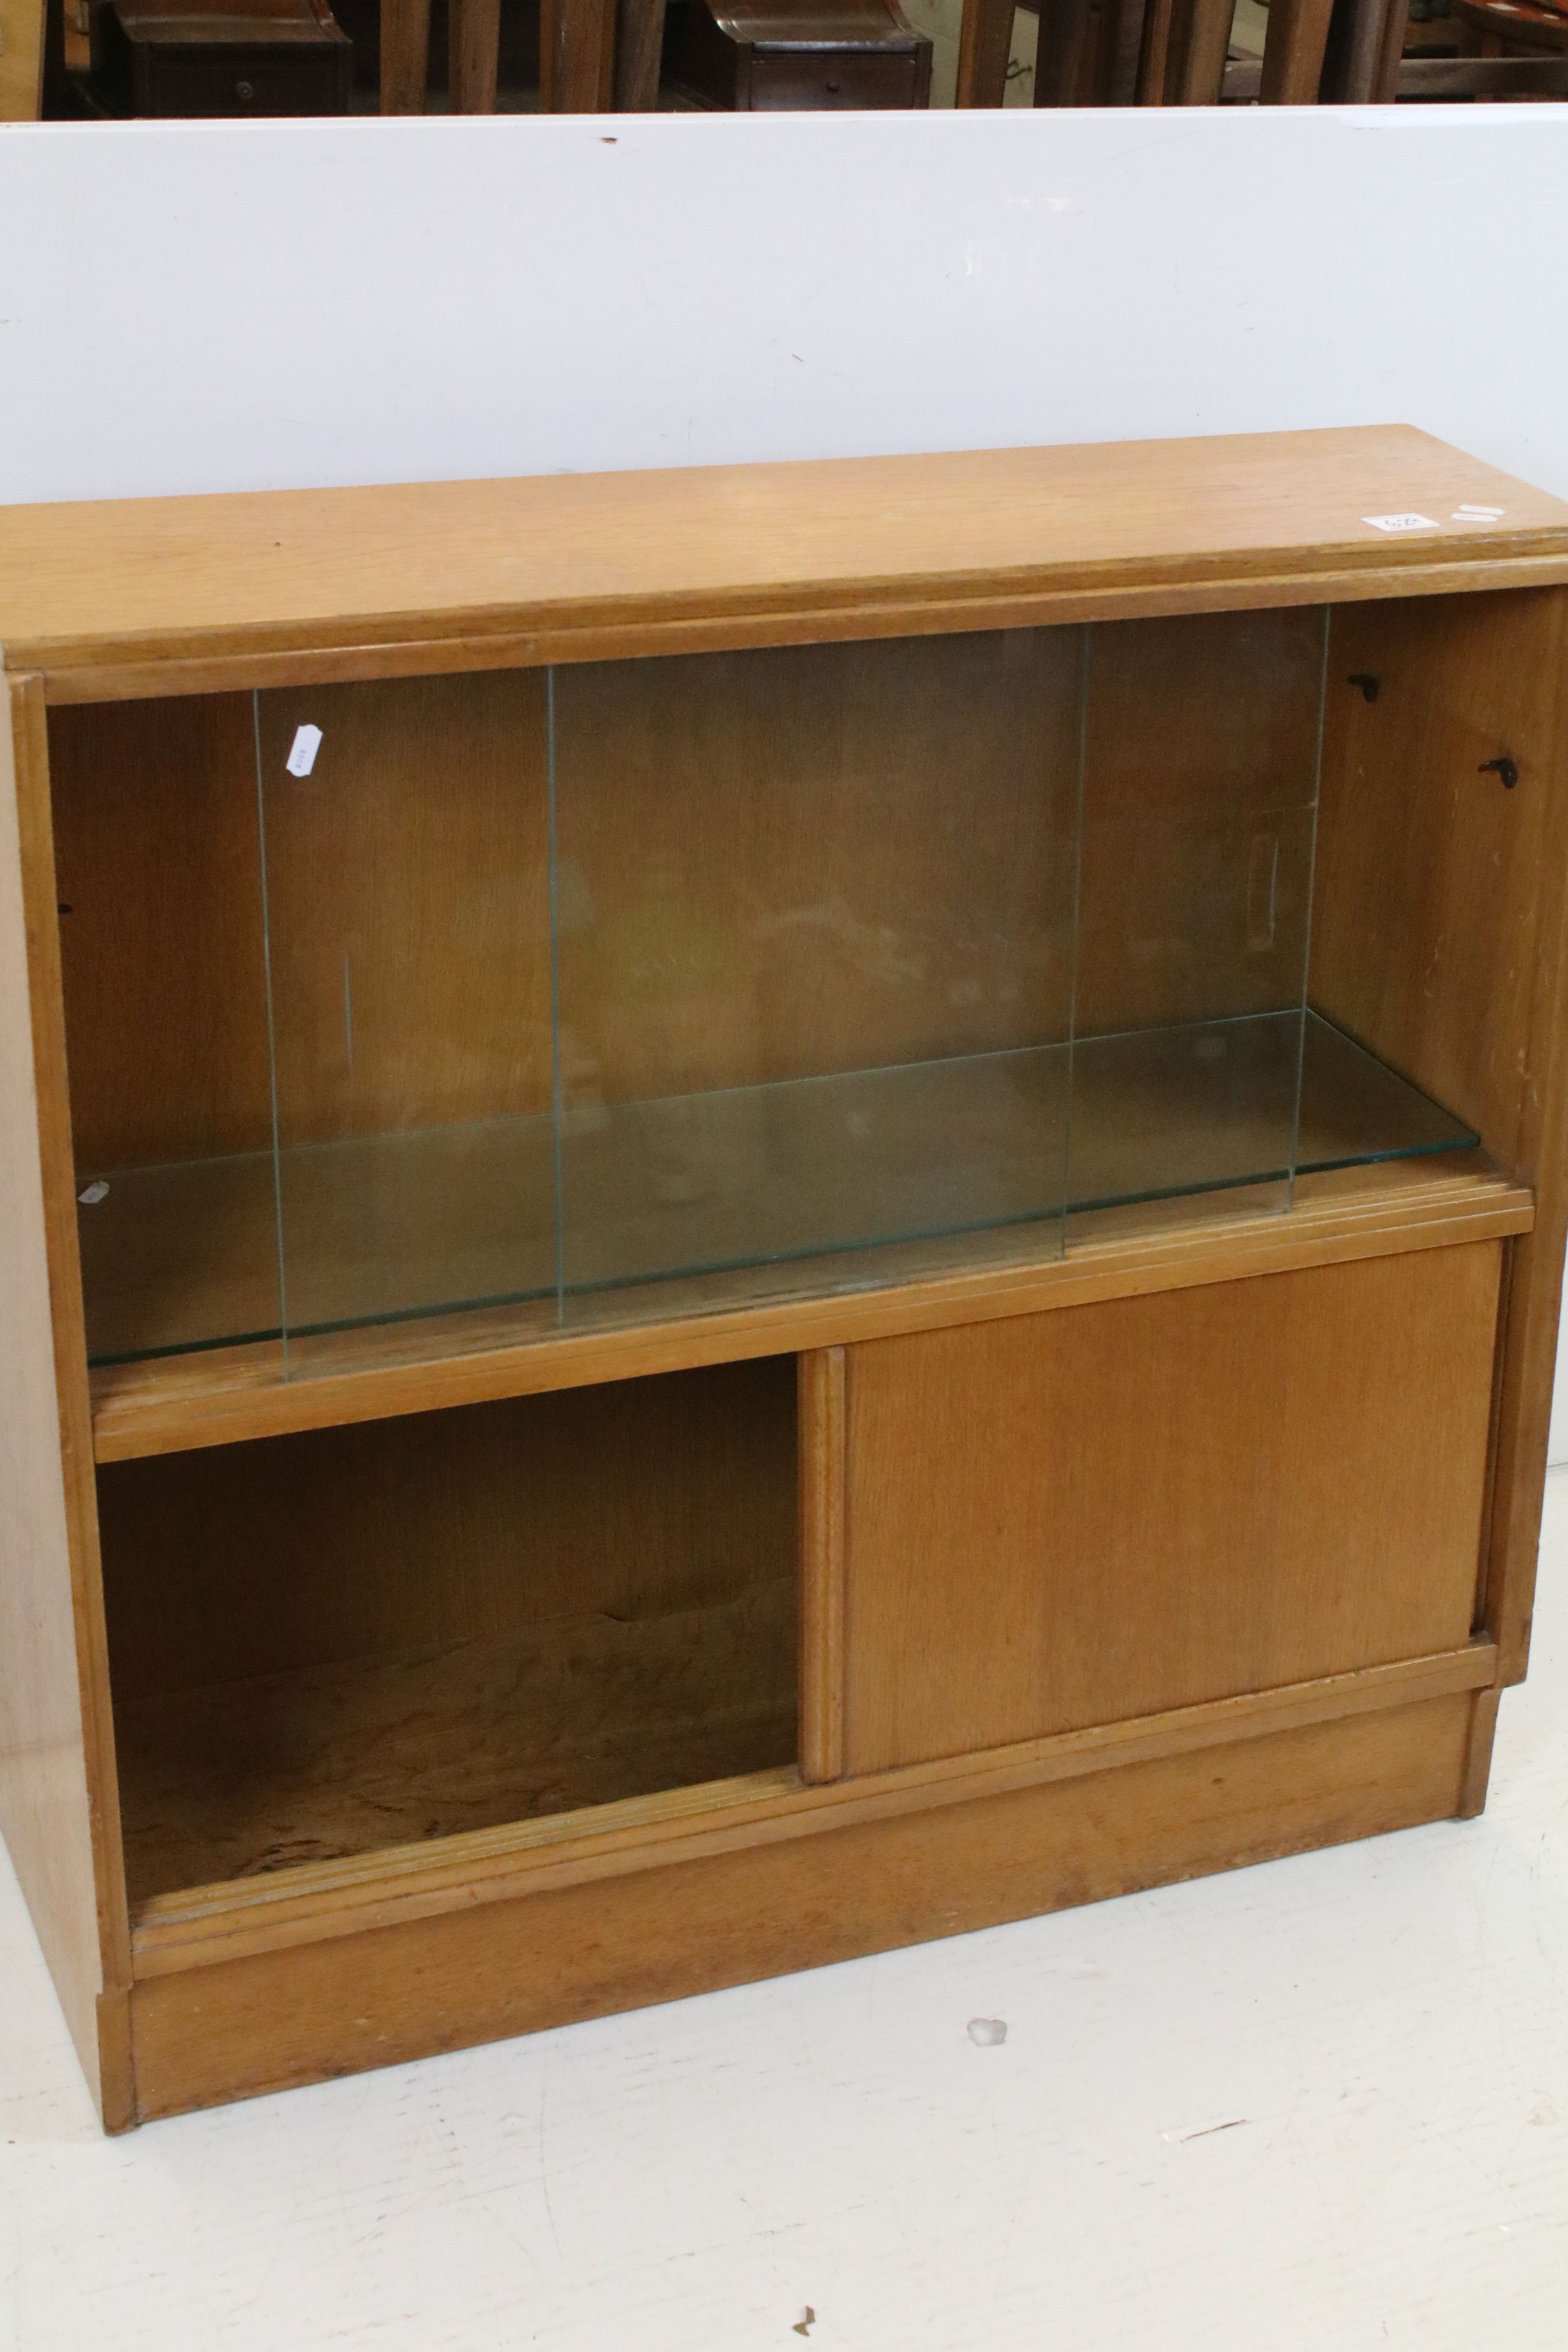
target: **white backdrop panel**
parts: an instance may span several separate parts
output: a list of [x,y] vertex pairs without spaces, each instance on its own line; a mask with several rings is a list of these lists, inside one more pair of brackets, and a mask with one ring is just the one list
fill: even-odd
[[1409,419],[1568,494],[1568,312],[1550,257],[1568,205],[1568,110],[1507,106],[1462,109],[303,121],[21,128],[0,133],[0,499],[17,499],[695,462]]

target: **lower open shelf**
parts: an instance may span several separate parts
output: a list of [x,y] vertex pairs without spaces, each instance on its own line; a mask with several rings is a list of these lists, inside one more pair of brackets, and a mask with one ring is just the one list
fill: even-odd
[[787,1357],[113,1465],[99,1473],[100,1513],[128,1890],[133,1904],[170,1892],[580,1810],[794,1764],[797,1750],[796,1367]]
[[812,1287],[854,1279],[857,1254],[904,1242],[1062,1223],[1068,1213],[1287,1180],[1289,1175],[1473,1146],[1474,1132],[1316,1013],[1260,1015],[656,1100],[570,1108],[560,1137],[543,1116],[404,1132],[235,1157],[119,1171],[82,1207],[80,1229],[90,1358],[98,1364],[541,1300],[564,1324],[608,1291],[726,1271],[812,1261]]
[[118,1717],[128,1887],[133,1898],[549,1816],[767,1769],[795,1760],[795,1585],[778,1580],[712,1603],[630,1622],[601,1613],[561,1620],[529,1635],[315,1667],[147,1699],[123,1707]]

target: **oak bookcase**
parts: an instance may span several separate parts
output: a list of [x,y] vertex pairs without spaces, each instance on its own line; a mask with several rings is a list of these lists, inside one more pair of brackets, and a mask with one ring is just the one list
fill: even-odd
[[4,1832],[109,2127],[1481,1808],[1499,1695],[1525,1667],[1565,1223],[1568,508],[1405,427],[1186,442],[8,509],[0,516],[0,627],[9,701],[0,809],[0,1783]]

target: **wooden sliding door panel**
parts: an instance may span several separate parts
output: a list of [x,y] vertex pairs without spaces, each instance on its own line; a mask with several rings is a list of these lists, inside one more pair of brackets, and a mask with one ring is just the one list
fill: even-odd
[[845,1765],[853,1773],[889,1768],[1453,1647],[1471,1630],[1486,1469],[1501,1244],[1481,1243],[1217,1285],[865,1344],[849,1350],[847,1416]]

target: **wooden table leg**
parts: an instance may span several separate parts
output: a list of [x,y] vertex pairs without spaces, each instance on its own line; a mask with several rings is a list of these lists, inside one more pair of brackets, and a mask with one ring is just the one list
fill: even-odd
[[1010,58],[1014,19],[1014,0],[964,0],[961,26],[955,105],[959,107],[1001,107],[1005,102],[1007,68]]
[[1373,103],[1394,103],[1397,95],[1409,10],[1409,0],[1388,0],[1374,82],[1370,95]]
[[1260,101],[1265,104],[1305,105],[1318,103],[1326,46],[1334,0],[1272,0],[1261,69]]
[[615,45],[615,109],[619,112],[656,111],[658,104],[661,58],[668,0],[618,0]]
[[1378,68],[1387,0],[1338,0],[1331,29],[1328,66],[1322,95],[1327,103],[1363,104],[1371,101]]
[[588,113],[612,110],[615,92],[616,0],[542,0],[540,36],[541,111],[554,113]]
[[1179,104],[1214,106],[1219,103],[1234,8],[1234,0],[1192,0],[1186,15],[1184,48],[1178,69],[1175,98]]
[[1146,106],[1157,106],[1165,104],[1173,25],[1173,0],[1150,0],[1144,15],[1136,87],[1136,103]]
[[1075,107],[1094,101],[1083,89],[1087,53],[1099,30],[1098,20],[1090,16],[1090,0],[1041,0],[1033,101],[1036,107]]
[[1116,0],[1106,79],[1104,103],[1113,107],[1129,107],[1138,103],[1139,81],[1146,17],[1146,0]]
[[383,114],[416,114],[424,112],[426,84],[431,0],[380,0],[380,108]]
[[496,106],[500,33],[500,0],[448,0],[448,87],[452,111],[462,113],[494,113]]

